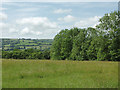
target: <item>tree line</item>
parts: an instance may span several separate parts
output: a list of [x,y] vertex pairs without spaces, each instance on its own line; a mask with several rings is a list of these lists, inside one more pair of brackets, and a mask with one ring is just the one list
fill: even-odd
[[103,60],[110,61],[119,61],[120,59],[120,23],[120,19],[119,15],[120,13],[116,11],[113,12],[109,14],[106,14],[99,20],[100,24],[95,27],[97,28],[92,28],[92,27],[81,29],[77,28],[73,28],[69,30],[67,29],[61,31],[55,36],[51,49],[51,59],[58,60],[92,60],[105,61]]
[[51,50],[47,49],[43,51],[36,49],[30,48],[32,49],[19,50],[21,49],[15,49],[12,51],[2,51],[2,58],[11,59],[50,59],[50,51]]
[[44,51],[32,49],[21,50],[5,51],[2,52],[2,57],[5,58],[24,59],[43,59],[62,60],[89,60],[108,61],[120,61],[120,16],[119,18],[120,12],[116,11],[115,11],[108,14],[105,14],[99,21],[100,23],[94,28],[90,27],[81,29],[76,27],[69,30],[69,29],[62,30],[55,36],[51,47],[50,50],[44,50]]

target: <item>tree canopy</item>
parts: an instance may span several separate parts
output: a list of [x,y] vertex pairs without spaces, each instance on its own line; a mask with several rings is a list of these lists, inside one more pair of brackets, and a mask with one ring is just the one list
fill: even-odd
[[92,27],[81,29],[77,28],[73,28],[69,30],[67,29],[61,31],[55,36],[51,49],[51,59],[60,60],[100,60],[98,61],[102,60],[119,61],[120,59],[120,28],[119,23],[120,25],[120,20],[119,15],[120,13],[116,11],[106,14],[99,20],[100,24],[95,27],[97,28],[92,28]]

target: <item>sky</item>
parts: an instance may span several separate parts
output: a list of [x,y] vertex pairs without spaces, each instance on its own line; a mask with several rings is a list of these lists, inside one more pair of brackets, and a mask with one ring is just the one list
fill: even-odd
[[118,9],[118,3],[116,2],[3,2],[0,8],[0,29],[2,33],[2,38],[24,38],[43,39],[53,39],[55,35],[59,33],[61,30],[65,29],[69,29],[75,27],[81,28],[94,27],[98,24],[99,24],[99,19],[106,13],[108,13],[119,10]]

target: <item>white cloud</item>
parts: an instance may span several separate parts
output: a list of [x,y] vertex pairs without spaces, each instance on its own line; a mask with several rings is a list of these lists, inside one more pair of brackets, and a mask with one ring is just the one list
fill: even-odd
[[0,11],[5,10],[6,10],[6,8],[0,7]]
[[8,29],[8,24],[1,22],[0,23],[0,32],[5,30]]
[[19,32],[24,35],[25,34],[30,34],[41,35],[43,33],[39,31],[34,31],[29,29],[29,27],[26,27]]
[[29,27],[25,27],[25,28],[21,30],[21,34],[26,34],[30,32],[31,31],[27,28]]
[[0,20],[6,20],[7,19],[7,15],[4,13],[0,12]]
[[69,13],[73,10],[71,9],[58,9],[53,11],[55,12],[53,13],[60,14],[65,13]]
[[6,27],[6,24],[1,22],[0,23],[0,28]]
[[8,25],[6,23],[0,22],[0,39],[2,36],[3,32],[6,33],[7,33],[6,30],[8,29]]
[[57,26],[55,22],[50,22],[47,17],[31,17],[29,18],[25,18],[18,20],[17,21],[18,24],[25,25],[29,25],[38,26],[38,25],[42,27],[40,28],[56,28]]
[[59,32],[57,31],[61,30],[57,24],[58,23],[50,21],[47,17],[27,17],[29,18],[24,18],[18,19],[17,18],[16,23],[11,23],[7,24],[3,23],[0,23],[0,31],[2,31],[2,37],[6,37],[17,38],[39,38],[43,39],[54,38],[54,36]]
[[59,21],[68,22],[72,22],[76,20],[76,18],[70,15],[68,15],[62,18],[58,18]]
[[77,22],[76,22],[74,26],[77,27],[83,28],[90,27],[94,27],[98,24],[100,23],[98,22],[101,17],[99,16],[94,16],[94,17],[83,19],[85,20],[81,20]]
[[[59,29],[59,28],[56,22],[52,22],[46,17],[29,17],[27,18],[23,18],[15,21],[18,23],[16,23],[18,26],[16,30],[20,29],[19,30],[19,34],[24,35],[37,35],[43,38],[46,38],[50,36],[51,39],[51,36],[49,35],[56,34]],[[14,30],[16,29],[12,29],[11,32],[13,30],[15,32]]]
[[10,28],[9,31],[11,33],[18,32],[18,30],[14,28]]

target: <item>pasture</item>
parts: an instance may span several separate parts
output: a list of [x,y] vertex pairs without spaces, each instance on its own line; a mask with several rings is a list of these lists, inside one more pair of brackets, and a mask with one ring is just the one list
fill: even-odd
[[72,61],[54,60],[23,60],[3,59],[2,62],[2,87],[5,88],[117,88],[118,86],[118,62],[98,61]]

